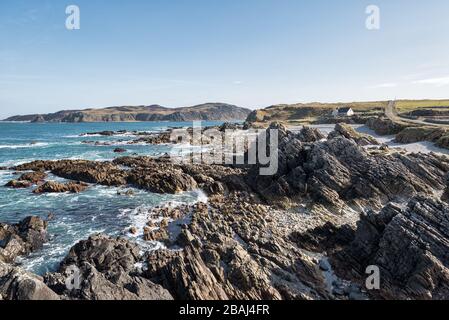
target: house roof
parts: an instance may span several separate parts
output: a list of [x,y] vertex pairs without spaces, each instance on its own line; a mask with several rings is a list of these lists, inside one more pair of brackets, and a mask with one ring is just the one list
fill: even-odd
[[340,113],[345,113],[353,109],[349,107],[342,107],[344,108],[339,108],[338,111]]

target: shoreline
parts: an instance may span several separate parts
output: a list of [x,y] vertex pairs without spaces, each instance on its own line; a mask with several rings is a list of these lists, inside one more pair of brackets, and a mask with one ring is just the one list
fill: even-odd
[[[113,279],[136,274],[147,289],[157,287],[159,298],[196,299],[371,299],[393,295],[400,298],[404,294],[394,278],[388,280],[396,291],[367,292],[361,285],[361,278],[352,276],[348,269],[363,274],[364,265],[348,267],[346,260],[356,258],[359,254],[353,248],[360,246],[358,233],[365,234],[366,217],[375,214],[395,215],[404,219],[410,219],[413,206],[429,201],[433,206],[445,206],[447,190],[445,175],[449,168],[449,159],[433,154],[402,154],[393,150],[370,150],[363,147],[372,143],[369,138],[347,126],[340,125],[323,141],[323,135],[313,128],[303,128],[298,133],[291,132],[281,125],[274,124],[284,142],[280,146],[280,172],[272,177],[258,176],[258,165],[242,168],[223,165],[173,164],[165,158],[127,156],[101,162],[82,160],[37,161],[20,165],[9,169],[24,172],[45,172],[75,182],[128,188],[132,186],[153,192],[176,193],[199,189],[206,192],[208,203],[154,208],[144,215],[152,218],[145,222],[142,233],[132,225],[128,232],[149,241],[163,242],[166,246],[147,253],[135,255],[131,263],[118,271],[113,265],[99,265],[92,259],[98,250],[88,246],[78,250],[73,247],[57,272],[45,275],[43,285],[60,297],[67,299],[92,298],[140,298],[124,289],[124,284]],[[92,292],[92,283],[86,283],[81,292],[75,293],[60,289],[63,275],[69,265],[68,261],[72,262],[85,273],[104,277],[105,285],[114,288],[112,296],[102,296],[100,292]],[[135,246],[129,240],[93,235],[86,243],[95,239],[105,246],[112,246],[111,255],[122,246]],[[379,247],[369,248],[391,254],[398,248]],[[285,156],[292,154],[302,157],[293,162]],[[178,232],[175,237],[172,232],[174,225],[178,225]],[[113,269],[113,278],[104,271]],[[440,211],[428,211],[428,215],[436,215]],[[395,207],[394,202],[403,203],[401,208]],[[390,177],[393,171],[397,172],[398,177]],[[401,237],[402,232],[398,231],[394,237]],[[419,289],[414,295],[421,298]],[[438,192],[442,200],[434,198]],[[186,271],[193,267],[193,274]],[[136,271],[136,265],[144,267]],[[429,198],[419,197],[423,193]]]

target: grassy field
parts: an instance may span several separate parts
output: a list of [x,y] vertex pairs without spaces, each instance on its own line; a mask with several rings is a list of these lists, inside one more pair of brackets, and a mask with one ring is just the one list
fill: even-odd
[[358,102],[336,103],[322,103],[314,102],[310,103],[286,104],[275,105],[262,109],[257,110],[252,116],[251,122],[269,123],[275,121],[279,121],[289,123],[311,123],[324,116],[330,116],[333,110],[343,107],[350,107],[358,114],[362,114],[367,115],[371,113],[376,113],[383,112],[388,103],[384,101],[376,101],[372,102]]
[[449,100],[398,100],[396,103],[396,109],[400,112],[408,112],[419,109],[433,108],[437,108],[448,109],[449,111]]

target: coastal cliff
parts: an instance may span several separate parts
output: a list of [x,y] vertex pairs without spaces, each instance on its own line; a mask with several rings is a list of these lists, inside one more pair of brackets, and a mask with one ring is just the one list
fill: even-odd
[[67,122],[71,123],[88,122],[125,122],[148,121],[193,121],[197,120],[212,121],[245,120],[250,113],[250,110],[232,105],[221,103],[207,103],[195,106],[179,108],[168,108],[157,105],[145,106],[131,106],[113,107],[98,109],[72,110],[65,110],[54,113],[45,114],[20,115],[7,118],[3,121],[53,122]]

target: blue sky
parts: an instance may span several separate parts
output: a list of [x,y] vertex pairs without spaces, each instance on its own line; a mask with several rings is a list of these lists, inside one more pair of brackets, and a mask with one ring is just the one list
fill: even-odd
[[[0,117],[16,114],[49,112],[64,109],[125,105],[160,104],[166,106],[184,106],[217,101],[253,108],[265,107],[272,104],[314,101],[346,101],[403,98],[449,98],[449,0],[339,0],[126,0],[0,0]],[[65,27],[65,7],[78,4],[81,12],[81,30],[68,31]],[[366,7],[372,3],[380,7],[381,30],[371,31],[365,28]]]

